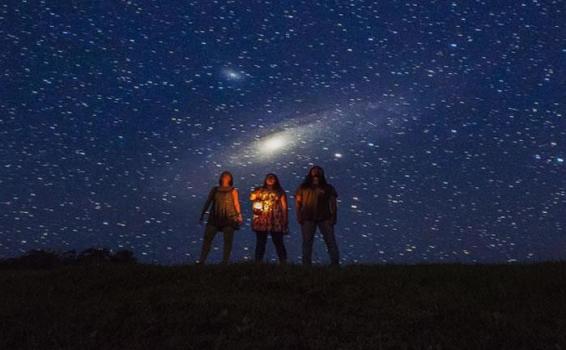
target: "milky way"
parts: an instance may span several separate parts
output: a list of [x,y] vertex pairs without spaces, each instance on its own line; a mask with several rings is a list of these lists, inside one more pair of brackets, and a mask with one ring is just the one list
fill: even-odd
[[[292,202],[294,191],[312,164],[322,165],[339,195],[339,216],[336,230],[343,262],[460,262],[534,261],[566,257],[566,163],[565,83],[566,41],[564,1],[463,1],[437,2],[385,1],[173,1],[99,1],[93,2],[20,1],[0,5],[0,72],[0,257],[15,256],[31,249],[78,250],[93,246],[132,249],[142,261],[174,263],[193,262],[199,252],[203,228],[197,222],[201,205],[222,170],[233,171],[247,221],[236,237],[233,260],[249,260],[255,243],[249,225],[249,190],[262,183],[266,172],[277,172]],[[291,233],[286,241],[292,261],[300,258],[300,233],[291,213]],[[326,261],[324,244],[316,241],[315,260]],[[213,260],[219,260],[219,251],[213,251]]]

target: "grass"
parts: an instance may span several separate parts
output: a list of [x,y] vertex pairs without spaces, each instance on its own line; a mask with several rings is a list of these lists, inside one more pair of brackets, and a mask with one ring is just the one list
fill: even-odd
[[566,349],[566,262],[525,265],[371,265],[347,266],[342,268],[286,266],[239,264],[224,266],[157,266],[137,264],[104,264],[100,266],[72,266],[46,270],[0,270],[0,349],[418,349]]

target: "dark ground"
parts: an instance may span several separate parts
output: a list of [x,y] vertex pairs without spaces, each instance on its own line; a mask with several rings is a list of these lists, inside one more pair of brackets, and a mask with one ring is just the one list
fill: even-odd
[[566,261],[526,265],[434,265],[400,266],[391,265],[349,266],[336,269],[321,267],[306,269],[299,266],[259,266],[244,264],[225,266],[152,266],[137,264],[104,264],[97,266],[67,266],[50,269],[0,269],[0,349],[390,349],[566,349]]

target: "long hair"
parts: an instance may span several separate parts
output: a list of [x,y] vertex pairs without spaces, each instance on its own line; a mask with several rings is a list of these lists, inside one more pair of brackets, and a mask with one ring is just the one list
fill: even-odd
[[301,185],[301,186],[305,186],[308,187],[312,186],[312,177],[311,173],[313,169],[317,168],[318,169],[320,173],[320,177],[319,184],[322,186],[326,186],[327,182],[324,174],[324,170],[319,166],[315,165],[316,166],[311,167]]
[[218,181],[220,186],[222,186],[222,179],[224,175],[228,175],[230,178],[229,186],[233,186],[233,176],[231,172],[227,171],[223,171],[220,175],[219,177],[219,181]]
[[275,180],[275,184],[273,185],[273,189],[279,193],[285,192],[284,191],[277,176],[273,173],[268,173],[265,177],[263,185],[263,188],[268,188],[267,182],[267,178],[270,176],[273,176]]

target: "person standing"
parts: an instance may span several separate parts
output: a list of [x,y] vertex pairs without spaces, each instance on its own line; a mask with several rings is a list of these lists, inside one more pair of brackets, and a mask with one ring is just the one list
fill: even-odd
[[312,252],[314,237],[317,228],[322,233],[332,265],[339,265],[339,253],[334,231],[334,227],[337,221],[337,198],[338,194],[333,186],[327,183],[323,169],[319,166],[313,166],[309,171],[303,182],[296,191],[295,195],[295,199],[297,220],[300,225],[303,239],[303,252],[302,261],[304,265],[310,266],[312,263]]
[[219,181],[219,185],[212,188],[202,209],[199,221],[202,223],[206,212],[210,209],[206,226],[204,232],[204,237],[200,257],[197,264],[204,264],[211,248],[212,242],[217,232],[223,232],[224,243],[223,250],[223,258],[222,263],[227,264],[231,255],[234,232],[238,230],[243,221],[241,213],[237,189],[233,185],[233,177],[230,172],[224,171],[220,176]]
[[277,253],[280,264],[286,264],[287,258],[287,254],[283,239],[288,233],[288,211],[287,198],[278,178],[275,174],[271,173],[266,175],[263,186],[256,189],[250,194],[250,200],[253,202],[252,207],[253,211],[252,228],[256,235],[255,262],[263,262],[267,241],[267,236],[270,234]]

